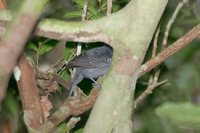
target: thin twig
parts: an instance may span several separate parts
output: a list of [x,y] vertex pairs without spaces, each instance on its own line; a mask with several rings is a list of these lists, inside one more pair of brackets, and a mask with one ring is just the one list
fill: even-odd
[[67,131],[68,129],[67,133],[70,133],[70,130],[73,129],[76,125],[81,119],[80,117],[72,117],[67,124]]
[[161,85],[166,83],[167,81],[168,83],[168,80],[164,80],[164,81],[159,82],[155,84],[156,83],[152,83],[152,85],[149,85],[147,89],[135,100],[134,107],[136,108],[138,104],[150,94],[151,94],[154,89],[155,88]]
[[[134,103],[134,107],[136,107],[138,104],[139,103],[144,99],[145,99],[145,97],[149,94],[151,94],[146,92],[152,92],[155,87],[158,87],[156,86],[157,84],[158,79],[160,71],[159,69],[158,71],[152,74],[149,79],[148,85],[145,91],[137,98],[136,99]],[[152,58],[156,56],[157,51],[158,39],[160,31],[160,25],[159,25],[156,31],[154,38],[153,45],[152,54]]]
[[153,44],[152,57],[152,58],[156,56],[157,50],[157,44],[160,31],[160,25],[159,25],[157,30],[156,31]]
[[140,72],[138,78],[139,78],[145,74],[150,71],[154,68],[159,65],[171,56],[187,45],[192,41],[200,36],[200,24],[199,24],[193,28],[171,45],[164,50],[160,52],[157,56],[151,59],[144,64],[140,67]]
[[86,19],[87,15],[87,11],[89,2],[89,0],[85,0],[82,13],[81,20],[84,21],[88,19]]
[[[85,0],[84,2],[82,14],[81,19],[81,21],[86,21],[87,13],[88,8],[89,0]],[[76,53],[76,57],[77,56],[81,54],[82,46],[81,42],[78,42]],[[71,73],[71,79],[73,79],[76,72],[76,68],[75,67]]]
[[107,15],[111,15],[112,11],[112,0],[107,0]]
[[[89,0],[85,0],[82,13],[81,20],[82,21],[88,20],[86,19],[87,17],[87,12],[88,8]],[[77,56],[81,54],[81,52],[82,46],[80,42],[79,42],[77,46],[77,53],[76,54]]]
[[171,28],[171,27],[175,20],[180,10],[183,6],[185,4],[189,1],[187,0],[183,0],[181,3],[180,1],[176,8],[172,16],[168,22],[167,27],[166,25],[166,30],[164,36],[164,38],[162,44],[163,49],[165,49],[167,46],[167,39],[168,41],[169,32]]

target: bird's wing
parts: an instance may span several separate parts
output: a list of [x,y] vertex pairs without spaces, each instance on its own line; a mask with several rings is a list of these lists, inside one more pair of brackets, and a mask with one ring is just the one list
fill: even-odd
[[112,59],[112,49],[109,47],[103,46],[101,47],[94,48],[90,50],[89,50],[84,53],[80,54],[80,55],[73,58],[67,65],[68,68],[78,67],[89,68],[95,68],[107,65],[108,63],[109,65]]
[[100,67],[111,62],[111,59],[106,57],[96,58],[98,57],[93,56],[89,56],[85,53],[82,53],[82,54],[73,58],[67,65],[68,68],[78,67],[89,68],[95,68]]

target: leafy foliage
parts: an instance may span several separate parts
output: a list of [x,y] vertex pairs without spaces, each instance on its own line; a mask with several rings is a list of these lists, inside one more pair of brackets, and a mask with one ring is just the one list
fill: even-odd
[[[87,13],[87,17],[86,20],[92,19],[96,19],[102,17],[106,15],[107,7],[107,1],[105,0],[99,0],[97,1],[93,1],[91,2],[90,0],[88,7]],[[77,10],[69,12],[68,12],[63,16],[66,18],[81,18],[83,6],[84,6],[84,0],[72,0],[75,4],[77,8]],[[112,8],[113,12],[117,12],[115,11],[119,10],[119,4],[114,3]]]

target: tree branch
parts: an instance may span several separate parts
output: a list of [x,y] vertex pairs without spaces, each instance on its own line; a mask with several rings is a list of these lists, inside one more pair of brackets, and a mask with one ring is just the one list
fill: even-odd
[[14,70],[15,70],[14,72],[18,87],[21,97],[22,101],[24,116],[24,120],[26,125],[30,132],[31,131],[34,129],[37,129],[43,122],[44,117],[43,116],[43,112],[41,104],[37,86],[35,79],[35,73],[27,60],[25,55],[24,54],[20,57],[19,62],[19,66],[16,66]]
[[112,2],[114,1],[110,0],[107,0],[107,15],[111,15],[112,11]]
[[7,33],[0,43],[0,102],[1,102],[5,95],[7,86],[10,76],[15,64],[23,49],[26,41],[34,26],[35,25],[39,15],[44,6],[47,1],[48,0],[43,0],[39,2],[37,2],[33,0],[25,0],[21,7],[6,33]]
[[39,128],[38,133],[43,132],[48,132],[50,131],[59,124],[63,121],[70,116],[77,116],[81,114],[87,110],[92,108],[95,102],[98,95],[99,90],[92,90],[91,94],[87,98],[83,99],[80,97],[73,98],[71,99],[67,99],[61,107],[53,113],[47,121]]
[[159,53],[158,55],[153,58],[152,58],[144,64],[141,66],[140,71],[139,78],[163,62],[178,51],[187,45],[191,43],[190,42],[200,36],[200,24],[196,26],[189,31],[183,36],[167,48]]

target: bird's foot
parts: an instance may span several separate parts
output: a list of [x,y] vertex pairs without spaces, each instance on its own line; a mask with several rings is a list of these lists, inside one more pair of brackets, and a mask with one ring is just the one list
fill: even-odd
[[101,89],[101,84],[100,84],[96,82],[97,83],[92,83],[92,85],[94,88]]
[[89,78],[93,81],[92,85],[94,88],[101,89],[101,84],[97,82],[92,78]]

